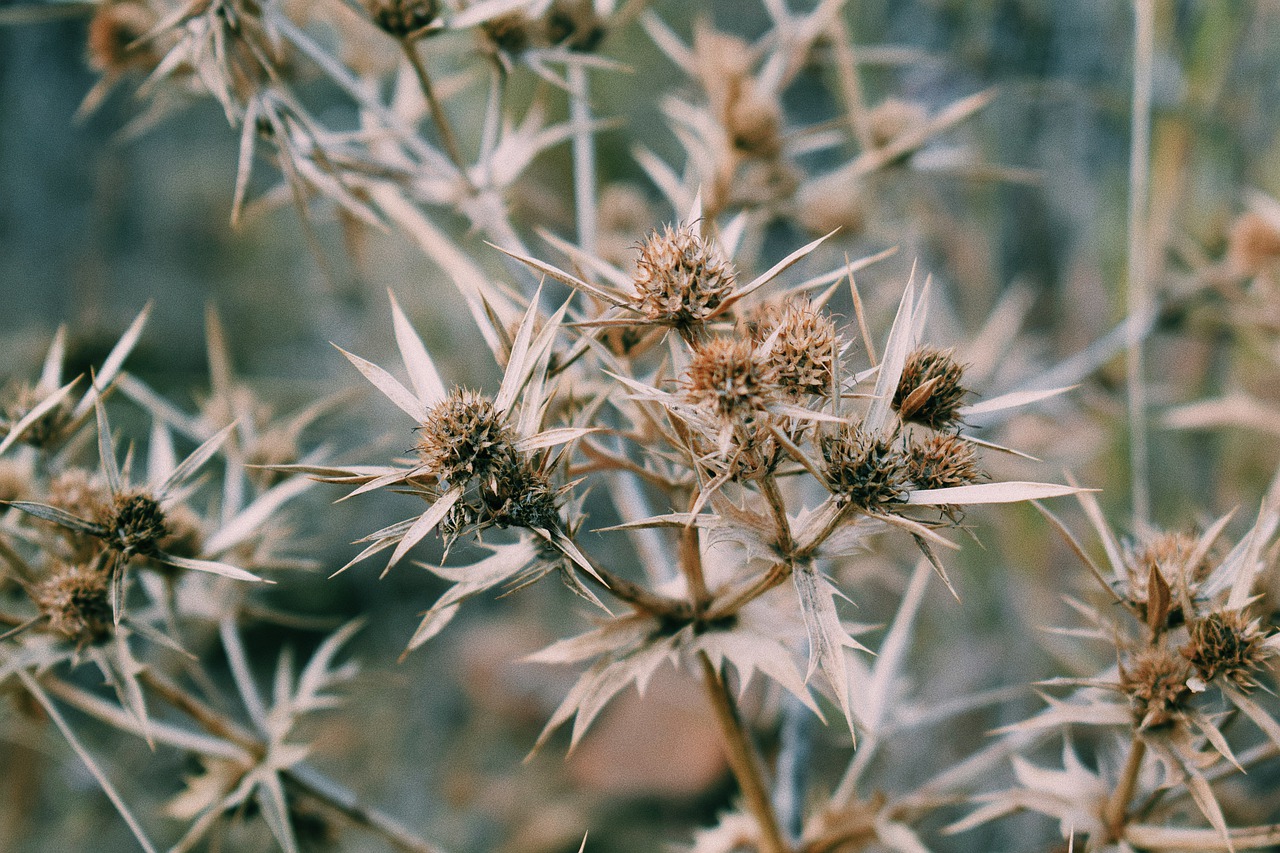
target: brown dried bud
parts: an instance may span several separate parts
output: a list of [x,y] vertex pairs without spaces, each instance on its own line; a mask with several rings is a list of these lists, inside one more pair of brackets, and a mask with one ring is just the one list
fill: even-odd
[[89,23],[87,38],[87,56],[89,64],[95,71],[113,77],[133,68],[150,68],[156,64],[157,57],[147,42],[139,42],[156,23],[155,15],[141,3],[125,2],[105,2],[98,5]]
[[692,226],[682,225],[674,229],[669,226],[660,234],[655,231],[641,247],[634,282],[637,294],[637,307],[650,319],[679,328],[688,328],[704,322],[734,290],[736,274],[714,243],[703,240]]
[[480,31],[493,49],[513,56],[522,53],[531,43],[535,34],[536,23],[522,11],[518,10],[486,20],[480,26]]
[[835,374],[835,365],[839,343],[834,322],[825,314],[813,308],[807,300],[796,300],[780,308],[768,306],[755,312],[746,319],[745,326],[752,339],[761,344],[773,338],[767,357],[773,367],[777,384],[793,398],[803,395],[830,396]]
[[906,135],[920,131],[928,121],[928,111],[921,103],[894,98],[889,98],[875,106],[868,114],[868,123],[873,143],[878,148],[884,147]]
[[370,14],[377,26],[389,34],[401,38],[407,37],[424,29],[434,22],[439,13],[439,0],[371,0],[369,7]]
[[685,385],[686,398],[692,403],[713,412],[722,420],[749,424],[762,414],[773,400],[777,387],[774,366],[758,355],[750,339],[715,338],[702,345],[695,353],[689,368]]
[[473,477],[486,478],[515,455],[511,436],[491,401],[476,393],[458,388],[451,395],[432,408],[426,420],[419,428],[416,450],[425,467],[440,480],[452,483],[464,481]]
[[1166,532],[1152,537],[1137,547],[1127,550],[1124,557],[1127,574],[1123,595],[1138,608],[1141,617],[1146,621],[1152,571],[1158,572],[1169,589],[1170,601],[1165,627],[1177,627],[1186,621],[1187,615],[1183,611],[1183,601],[1194,601],[1200,584],[1209,574],[1212,567],[1206,558],[1202,557],[1191,565],[1198,544],[1195,538],[1179,532]]
[[[71,408],[65,399],[25,428],[19,440],[24,444],[40,449],[50,449],[60,442],[71,417]],[[34,387],[23,385],[8,389],[0,414],[0,438],[5,436],[43,400]]]
[[963,367],[954,360],[952,351],[928,347],[923,347],[914,351],[908,356],[892,402],[903,421],[915,422],[936,430],[943,430],[957,426],[958,412],[968,391],[963,385]]
[[563,44],[571,50],[579,52],[591,52],[597,48],[607,33],[604,20],[595,13],[595,4],[590,0],[560,0],[552,5],[545,18],[545,30],[548,41],[554,45]]
[[100,521],[108,530],[105,540],[108,547],[127,557],[134,555],[149,555],[159,550],[159,544],[169,533],[164,513],[154,498],[142,492],[118,494],[104,515],[100,516]]
[[1192,669],[1185,658],[1161,646],[1145,647],[1120,667],[1121,688],[1130,697],[1139,727],[1143,729],[1158,727],[1170,723],[1191,697],[1192,692],[1186,681],[1192,677]]
[[1276,269],[1276,265],[1280,260],[1280,227],[1271,219],[1258,213],[1251,211],[1242,214],[1231,224],[1226,261],[1229,272],[1241,276],[1257,276]]
[[35,604],[47,618],[50,629],[80,644],[99,642],[109,636],[114,623],[109,597],[109,582],[106,572],[84,566],[58,566],[50,577],[33,588],[32,595]]
[[976,451],[971,443],[955,435],[949,434],[936,434],[921,442],[912,442],[906,451],[906,475],[916,489],[940,489],[969,485],[984,477],[984,473],[978,468]]
[[822,436],[819,443],[825,466],[825,475],[832,492],[844,503],[849,503],[866,510],[880,511],[905,500],[909,486],[905,458],[888,437],[867,432],[857,425],[844,425],[835,434]]
[[1250,620],[1241,611],[1225,610],[1210,613],[1203,618],[1193,621],[1188,626],[1189,642],[1181,651],[1207,683],[1219,677],[1245,692],[1258,685],[1254,675],[1265,667],[1272,652],[1264,643],[1266,636],[1259,619]]

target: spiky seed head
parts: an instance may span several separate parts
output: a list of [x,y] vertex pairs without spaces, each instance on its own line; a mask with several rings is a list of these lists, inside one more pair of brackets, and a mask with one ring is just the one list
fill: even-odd
[[724,122],[734,147],[750,155],[765,158],[775,157],[782,151],[782,115],[781,107],[776,98],[770,97],[753,84],[741,86],[725,104]]
[[1200,585],[1213,569],[1206,556],[1191,563],[1199,544],[1195,538],[1184,533],[1175,531],[1156,534],[1127,549],[1123,556],[1127,575],[1123,593],[1128,600],[1137,606],[1144,618],[1148,597],[1148,586],[1153,568],[1170,588],[1171,604],[1167,627],[1176,627],[1186,621],[1187,615],[1183,612],[1182,601],[1195,600]]
[[159,545],[170,532],[164,513],[156,499],[143,491],[117,494],[100,521],[108,530],[105,540],[108,547],[126,556],[152,554],[159,550]]
[[[71,416],[71,407],[65,399],[27,426],[19,440],[22,443],[38,449],[49,449],[58,443],[63,436]],[[33,386],[26,385],[15,385],[8,389],[0,411],[0,438],[4,437],[44,399]]]
[[78,565],[71,566],[57,565],[51,575],[32,589],[33,602],[47,618],[49,629],[80,644],[97,643],[109,636],[114,622],[109,596],[109,583],[107,574],[99,569]]
[[777,383],[788,396],[830,396],[834,379],[836,353],[839,343],[834,321],[826,314],[816,309],[806,300],[793,300],[782,306],[769,306],[753,312],[745,320],[746,329],[753,340],[763,343],[776,333],[767,357],[773,365]]
[[422,30],[434,22],[439,13],[439,0],[370,0],[369,11],[376,25],[389,34],[401,38]]
[[754,422],[774,399],[777,388],[774,366],[759,355],[750,339],[728,338],[715,338],[706,342],[696,350],[689,368],[685,385],[687,399],[692,403],[712,412],[723,421],[744,424]]
[[110,507],[112,498],[107,484],[94,473],[82,468],[71,468],[54,475],[51,479],[47,488],[45,502],[49,505],[63,510],[84,519],[100,518]]
[[89,23],[87,37],[87,56],[90,67],[101,73],[114,77],[132,68],[149,68],[157,62],[155,53],[143,38],[156,23],[155,16],[142,3],[128,2],[107,2],[98,5]]
[[425,467],[439,479],[452,484],[462,482],[470,478],[487,476],[515,452],[510,433],[491,401],[479,394],[462,389],[457,389],[444,400],[434,406],[419,429],[416,450]]
[[555,501],[555,490],[543,476],[533,469],[526,459],[513,457],[486,483],[482,484],[481,493],[487,515],[495,524],[503,527],[512,526],[547,529],[558,527],[560,518]]
[[544,27],[548,41],[554,45],[563,45],[573,51],[587,53],[595,50],[607,35],[606,22],[595,12],[595,4],[590,0],[557,0],[546,13]]
[[704,322],[734,290],[735,272],[713,242],[703,240],[692,226],[681,225],[676,228],[667,226],[662,233],[654,232],[641,246],[634,282],[636,290],[637,307],[650,319],[680,328],[688,328]]
[[939,431],[955,427],[958,423],[958,413],[968,389],[963,386],[963,367],[954,359],[952,350],[943,350],[932,347],[922,347],[909,354],[891,404],[904,421],[917,423]]
[[909,484],[905,459],[890,438],[863,430],[860,425],[843,425],[835,434],[825,435],[818,441],[825,465],[825,476],[832,491],[842,503],[847,503],[866,510],[881,511],[906,499]]
[[908,446],[906,456],[906,473],[916,489],[940,489],[970,485],[984,476],[977,463],[977,454],[972,444],[953,434],[935,434],[922,441],[913,441]]
[[1266,667],[1271,654],[1265,643],[1266,635],[1259,619],[1249,619],[1243,612],[1235,610],[1213,611],[1200,619],[1193,620],[1188,626],[1189,642],[1181,649],[1182,653],[1207,683],[1219,677],[1245,692],[1258,685],[1254,675]]
[[1120,667],[1121,689],[1129,696],[1139,728],[1146,729],[1163,726],[1173,721],[1193,695],[1187,682],[1194,674],[1186,658],[1163,646],[1145,646]]
[[482,23],[479,29],[484,38],[493,49],[514,56],[522,54],[534,39],[537,23],[520,9],[492,18]]

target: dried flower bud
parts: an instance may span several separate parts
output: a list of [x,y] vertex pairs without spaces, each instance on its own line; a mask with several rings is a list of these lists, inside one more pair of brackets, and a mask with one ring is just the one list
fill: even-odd
[[89,23],[87,38],[87,56],[89,64],[95,71],[111,76],[116,76],[132,68],[151,68],[158,59],[148,44],[139,42],[156,23],[155,15],[141,3],[127,2],[105,2],[98,5]]
[[956,487],[972,484],[984,476],[982,471],[978,468],[976,451],[971,443],[955,435],[949,434],[936,434],[921,442],[912,442],[906,451],[906,475],[917,489],[938,489]]
[[159,549],[159,544],[170,532],[160,505],[153,497],[141,492],[118,494],[104,515],[100,516],[101,522],[108,530],[105,540],[109,548],[127,556],[152,554]]
[[1167,627],[1176,627],[1186,621],[1187,615],[1183,611],[1182,601],[1195,599],[1200,584],[1209,574],[1212,567],[1206,558],[1200,558],[1194,565],[1190,564],[1197,549],[1197,540],[1181,532],[1165,532],[1150,538],[1137,547],[1126,550],[1124,560],[1127,571],[1126,587],[1122,592],[1128,600],[1137,606],[1141,615],[1146,618],[1149,581],[1153,570],[1159,573],[1170,590],[1171,604],[1167,620]]
[[816,309],[806,300],[796,300],[780,308],[768,306],[746,317],[745,326],[752,339],[762,344],[772,337],[772,343],[767,356],[773,367],[777,384],[787,393],[795,397],[803,395],[830,396],[834,379],[836,354],[839,343],[834,323],[829,316]]
[[1273,271],[1280,260],[1280,230],[1272,220],[1256,212],[1250,211],[1240,215],[1231,225],[1226,258],[1227,267],[1233,274],[1241,276],[1257,276],[1269,271]]
[[521,9],[489,19],[482,23],[479,29],[485,41],[495,50],[514,56],[523,52],[531,43],[535,34],[536,22],[532,20]]
[[634,282],[637,293],[637,307],[650,319],[680,328],[689,328],[705,321],[731,293],[735,285],[735,272],[714,244],[703,240],[692,226],[683,225],[674,229],[669,226],[660,234],[655,231],[641,247]]
[[80,644],[99,642],[109,636],[114,622],[109,596],[108,576],[105,572],[87,566],[58,566],[50,577],[33,588],[32,595],[35,604],[47,618],[50,629]]
[[1130,698],[1139,727],[1144,729],[1162,726],[1171,723],[1193,693],[1187,683],[1193,674],[1189,663],[1185,658],[1162,646],[1150,646],[1142,649],[1120,668],[1121,688]]
[[370,13],[379,28],[396,37],[403,38],[419,31],[430,25],[439,14],[438,0],[372,0],[369,7]]
[[686,379],[686,396],[690,402],[713,412],[721,419],[737,423],[750,423],[762,414],[773,399],[777,386],[773,364],[760,357],[750,339],[716,338],[705,343],[695,352]]
[[1242,611],[1215,611],[1200,619],[1194,620],[1188,625],[1189,641],[1182,652],[1206,683],[1219,677],[1245,692],[1258,685],[1253,675],[1265,667],[1271,652],[1264,643],[1266,636],[1259,619],[1249,620]]
[[943,430],[956,426],[958,419],[958,412],[968,391],[963,385],[963,367],[954,360],[952,352],[925,346],[912,352],[907,359],[891,405],[904,421],[915,422],[936,430]]
[[863,509],[879,511],[906,499],[908,487],[906,461],[889,438],[868,432],[857,425],[844,425],[835,434],[822,436],[819,443],[825,466],[825,476],[832,491],[842,502],[852,504]]
[[764,95],[753,85],[744,85],[726,105],[724,121],[734,147],[753,156],[769,158],[777,156],[782,150],[782,128],[781,108],[776,99]]
[[548,41],[554,45],[563,44],[571,50],[579,52],[590,52],[596,49],[603,40],[606,34],[605,21],[595,13],[595,4],[590,0],[558,0],[548,11],[545,20],[545,30]]
[[425,467],[438,478],[451,483],[464,481],[472,477],[487,477],[515,453],[511,436],[491,401],[474,392],[458,389],[431,409],[425,422],[420,426],[416,450]]
[[[40,449],[49,449],[59,443],[70,420],[71,409],[65,399],[25,428],[19,440],[24,444]],[[0,439],[6,435],[43,400],[33,387],[20,385],[9,390],[0,413]]]

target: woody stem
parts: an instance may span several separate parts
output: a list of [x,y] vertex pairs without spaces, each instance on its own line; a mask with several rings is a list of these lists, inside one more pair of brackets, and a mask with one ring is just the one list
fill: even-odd
[[699,652],[699,659],[705,684],[724,742],[729,763],[741,790],[748,809],[757,821],[761,832],[760,847],[761,853],[788,853],[789,848],[782,836],[765,783],[760,759],[746,731],[728,690],[705,652]]
[[414,42],[406,37],[399,41],[403,51],[416,75],[441,141],[449,158],[458,170],[464,181],[470,185],[465,164],[454,132],[442,105],[436,95],[424,64],[417,52]]
[[1130,747],[1127,759],[1116,788],[1104,812],[1109,839],[1116,840],[1122,836],[1128,813],[1129,804],[1133,797],[1145,755],[1146,745],[1142,739],[1135,737]]

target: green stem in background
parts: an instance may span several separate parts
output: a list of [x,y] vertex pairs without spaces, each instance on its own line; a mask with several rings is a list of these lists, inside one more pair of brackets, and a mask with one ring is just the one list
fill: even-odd
[[597,241],[596,176],[595,155],[591,123],[588,77],[584,65],[579,62],[570,62],[567,67],[567,80],[570,92],[569,105],[573,129],[572,148],[574,167],[574,189],[578,239],[580,248],[589,255],[595,255]]
[[425,66],[417,52],[414,41],[404,38],[399,40],[403,51],[415,73],[428,106],[441,141],[449,158],[458,170],[463,180],[473,192],[475,188],[471,185],[457,139],[442,105],[436,95]]
[[740,787],[748,810],[755,818],[761,831],[760,846],[761,853],[788,853],[789,848],[782,836],[767,790],[759,757],[745,729],[729,692],[705,652],[698,653],[707,692],[725,743],[727,758]]
[[1154,0],[1134,0],[1135,22],[1132,115],[1129,182],[1127,269],[1127,377],[1133,505],[1135,522],[1139,529],[1149,524],[1151,512],[1148,439],[1146,420],[1147,399],[1144,373],[1143,340],[1144,320],[1152,310],[1148,282],[1148,207],[1150,176],[1150,145],[1154,50]]

